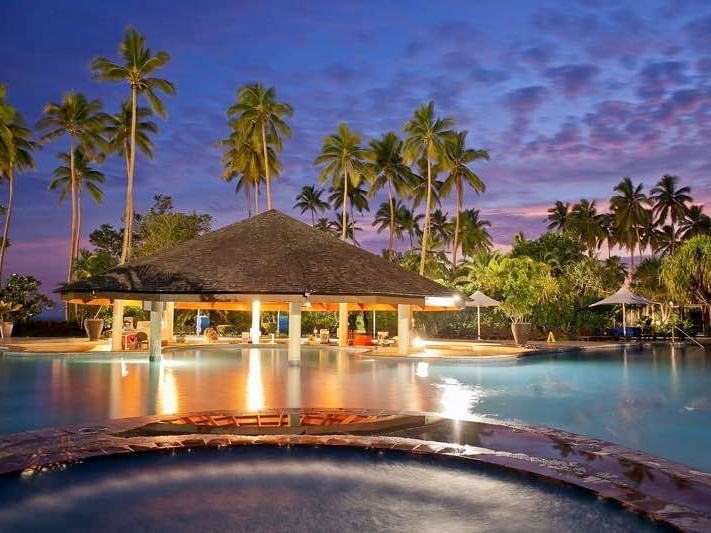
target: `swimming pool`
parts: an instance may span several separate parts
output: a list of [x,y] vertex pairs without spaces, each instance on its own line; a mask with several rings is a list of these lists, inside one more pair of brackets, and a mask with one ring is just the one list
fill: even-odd
[[477,466],[428,457],[415,457],[392,452],[370,452],[349,449],[277,448],[247,448],[203,450],[173,454],[148,454],[91,461],[27,477],[0,477],[0,531],[74,531],[79,523],[84,531],[160,531],[175,529],[182,531],[528,531],[641,531],[666,530],[584,491],[528,478],[481,465]]
[[454,417],[474,414],[558,428],[610,441],[711,472],[711,365],[711,358],[698,348],[659,347],[533,356],[502,362],[379,359],[330,350],[303,349],[301,369],[288,366],[286,350],[226,348],[190,349],[166,354],[163,364],[149,364],[142,355],[111,358],[102,355],[70,356],[4,356],[0,361],[0,433],[82,422],[97,422],[110,418],[218,409],[259,409],[269,407],[344,407],[437,412]]

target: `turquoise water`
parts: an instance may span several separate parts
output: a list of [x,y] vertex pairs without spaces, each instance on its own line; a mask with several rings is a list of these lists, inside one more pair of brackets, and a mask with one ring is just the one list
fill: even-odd
[[301,369],[287,366],[285,349],[224,349],[188,350],[167,354],[162,364],[149,364],[144,357],[108,358],[102,355],[41,357],[24,356],[0,358],[0,434],[72,423],[93,423],[112,418],[227,408],[252,409],[271,407],[352,407],[438,412],[454,417],[472,414],[554,427],[603,439],[711,472],[711,357],[698,348],[651,348],[532,356],[506,362],[405,361],[394,359],[377,359],[334,351],[303,349]]
[[235,448],[222,451],[201,450],[173,455],[140,455],[93,461],[24,478],[0,478],[0,530],[6,532],[80,531],[262,531],[277,532],[310,531],[465,531],[469,532],[574,531],[597,532],[660,531],[664,529],[593,495],[558,484],[550,484],[488,468],[394,454],[342,449]]

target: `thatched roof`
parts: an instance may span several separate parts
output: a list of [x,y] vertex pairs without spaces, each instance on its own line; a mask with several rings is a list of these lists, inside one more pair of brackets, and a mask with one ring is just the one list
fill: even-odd
[[89,297],[128,298],[132,294],[136,299],[189,300],[206,301],[240,299],[238,295],[303,295],[307,292],[314,301],[330,296],[373,297],[381,301],[450,296],[455,292],[379,257],[277,211],[273,210],[230,225],[151,256],[135,260],[88,279],[64,285],[57,290],[65,299]]

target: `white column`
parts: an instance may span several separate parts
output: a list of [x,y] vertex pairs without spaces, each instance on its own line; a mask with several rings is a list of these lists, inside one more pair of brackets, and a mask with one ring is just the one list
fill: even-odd
[[288,364],[291,366],[296,366],[300,365],[301,359],[301,354],[300,350],[301,346],[301,303],[289,302],[288,306],[289,326],[288,351]]
[[338,344],[340,347],[344,347],[348,346],[348,303],[339,303],[339,331]]
[[165,341],[172,341],[174,333],[174,322],[175,302],[167,302],[165,305],[165,309],[163,319],[163,325],[161,333],[161,339]]
[[158,361],[162,358],[161,339],[161,323],[163,307],[162,302],[151,302],[150,315],[149,355],[149,361]]
[[260,341],[261,332],[260,329],[260,303],[257,299],[252,302],[252,323],[250,333],[251,340],[253,344],[258,344]]
[[411,306],[404,304],[398,304],[398,345],[399,353],[403,355],[407,354],[409,350],[411,333]]
[[113,301],[112,324],[111,351],[122,351],[122,345],[123,319],[123,301],[117,299]]

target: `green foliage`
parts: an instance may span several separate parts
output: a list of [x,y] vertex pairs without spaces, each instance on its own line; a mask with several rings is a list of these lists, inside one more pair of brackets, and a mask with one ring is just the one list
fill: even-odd
[[514,243],[511,253],[512,257],[528,257],[536,261],[547,263],[551,268],[554,274],[559,275],[566,264],[581,260],[584,256],[585,247],[577,237],[571,232],[556,232],[548,231],[535,240],[520,240]]
[[12,274],[8,276],[5,287],[0,290],[0,300],[3,304],[3,313],[6,315],[5,320],[9,318],[20,321],[26,321],[48,309],[54,308],[54,304],[50,299],[40,292],[40,282],[32,276],[26,275]]
[[524,322],[531,314],[537,304],[552,299],[557,290],[557,284],[551,273],[550,268],[544,263],[527,258],[517,257],[506,257],[499,264],[495,270],[489,274],[497,278],[503,298],[500,308],[513,322]]
[[662,265],[661,276],[664,285],[673,299],[678,303],[700,303],[711,306],[711,236],[705,235],[699,235],[692,238],[677,249],[675,253],[665,259]]

